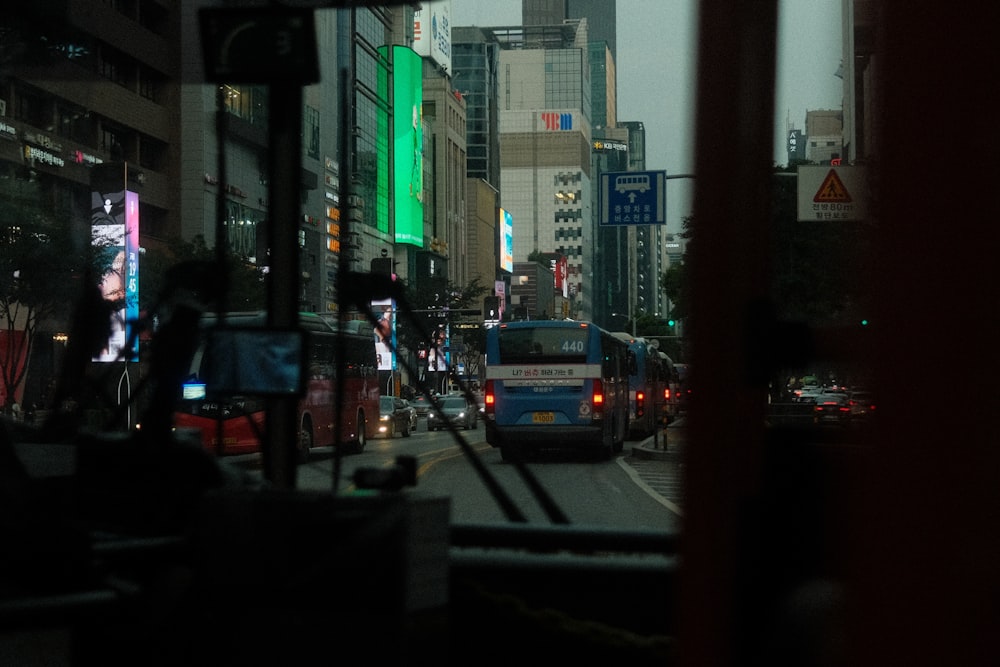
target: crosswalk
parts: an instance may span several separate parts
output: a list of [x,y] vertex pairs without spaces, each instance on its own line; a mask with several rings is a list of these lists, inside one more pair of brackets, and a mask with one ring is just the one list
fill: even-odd
[[624,461],[635,473],[638,479],[649,490],[661,498],[666,505],[678,514],[682,514],[684,504],[683,481],[683,465],[677,461],[654,460],[635,457],[629,457]]

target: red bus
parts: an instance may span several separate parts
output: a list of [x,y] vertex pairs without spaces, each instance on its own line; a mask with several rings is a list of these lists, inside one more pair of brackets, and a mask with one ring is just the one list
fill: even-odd
[[[348,322],[342,331],[328,320],[311,313],[300,313],[301,336],[267,331],[265,312],[228,313],[224,318],[225,328],[217,328],[218,316],[208,315],[202,317],[202,340],[194,356],[174,420],[174,428],[198,430],[204,447],[221,456],[261,452],[267,394],[301,392],[298,410],[298,450],[300,460],[307,460],[312,447],[344,446],[346,450],[360,452],[376,433],[379,416],[379,387],[375,347],[371,329],[362,322]],[[231,363],[242,385],[259,383],[263,388],[240,391],[213,388],[207,376],[214,356],[221,367]],[[210,333],[220,331],[272,334],[262,346],[259,337],[246,339],[258,341],[255,351],[244,345],[209,345]],[[256,356],[263,360],[249,371],[247,356]],[[341,407],[339,437],[335,437],[338,403]],[[286,384],[274,390],[264,384]],[[282,349],[288,341],[301,341]],[[337,359],[341,348],[344,352],[344,359]],[[231,335],[225,341],[239,340]]]

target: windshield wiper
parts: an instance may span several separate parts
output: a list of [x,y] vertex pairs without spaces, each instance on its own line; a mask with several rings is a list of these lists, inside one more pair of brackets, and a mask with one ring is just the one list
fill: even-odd
[[[413,322],[423,340],[430,340],[430,336],[410,305],[398,283],[383,275],[349,272],[340,279],[343,293],[351,295],[351,306],[364,313],[374,327],[378,325],[378,318],[369,306],[373,300],[393,299],[404,316]],[[446,427],[508,519],[513,522],[527,522],[527,518],[490,472],[465,438],[449,420],[444,421]],[[515,467],[536,500],[553,523],[569,524],[569,519],[522,460],[518,457],[513,460]],[[421,393],[427,397],[435,409],[440,409],[441,405],[436,395],[430,392],[426,382],[421,381],[416,384]],[[465,381],[458,377],[457,384],[468,402],[474,405],[477,400]],[[399,355],[399,361],[412,377],[419,377],[417,370],[405,359],[405,355]],[[389,340],[390,350],[395,353],[395,345]]]

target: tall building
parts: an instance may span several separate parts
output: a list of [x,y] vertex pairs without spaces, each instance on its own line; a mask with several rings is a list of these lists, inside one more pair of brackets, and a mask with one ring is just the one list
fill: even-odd
[[614,58],[610,49],[605,42],[592,40],[589,45],[592,89],[591,96],[592,109],[591,114],[592,124],[595,129],[606,127],[615,127],[617,123],[617,99],[616,84],[617,72]]
[[417,282],[436,273],[435,262],[442,262],[448,279],[456,285],[466,285],[473,272],[473,257],[470,251],[466,215],[466,165],[467,161],[466,132],[466,108],[464,96],[453,92],[450,78],[443,73],[439,65],[425,57],[423,81],[424,87],[423,118],[427,126],[430,142],[425,163],[429,166],[426,190],[428,197],[425,206],[426,247],[418,253],[417,273],[413,276]]
[[[141,252],[160,247],[180,230],[181,212],[178,205],[180,158],[178,93],[182,83],[177,46],[181,25],[179,0],[150,3],[108,3],[95,0],[68,0],[54,7],[47,3],[29,3],[7,7],[3,21],[3,56],[0,60],[0,140],[0,225],[5,240],[12,237],[26,220],[68,220],[70,233],[81,246],[91,242],[91,226],[98,215],[110,215],[92,193],[96,173],[106,169],[121,175],[121,189],[136,194],[117,199],[115,214],[125,224],[124,208],[137,200],[139,227],[137,256],[127,261],[129,282],[142,276]],[[35,325],[31,357],[16,361],[30,370],[14,399],[22,404],[40,403],[57,370],[59,356],[64,353],[71,303],[77,296],[78,285],[65,284],[66,305]],[[3,346],[27,343],[24,320],[12,313],[13,322],[0,318]],[[136,301],[150,295],[129,288]],[[202,180],[194,185],[200,189],[212,186]]]
[[612,55],[613,60],[617,61],[616,44],[616,0],[522,0],[522,23],[527,26],[560,24],[567,19],[587,19],[589,26],[589,39],[593,42],[605,42]]
[[872,0],[842,0],[843,26],[843,62],[847,66],[842,66],[843,92],[843,157],[847,164],[863,163],[876,151],[873,113],[876,66],[876,32],[878,4]]
[[[46,45],[45,52],[54,59],[44,70],[55,78],[38,79],[38,69],[21,68],[15,59],[5,58],[0,65],[0,173],[13,174],[40,209],[57,203],[86,234],[91,213],[91,178],[94,165],[126,162],[129,185],[138,195],[140,252],[167,248],[176,238],[189,242],[200,235],[213,248],[219,229],[225,229],[229,249],[248,262],[266,266],[270,201],[270,115],[275,103],[267,83],[206,84],[198,7],[182,0],[110,3],[99,0],[66,0],[60,12],[44,15],[45,6],[27,6],[12,15],[5,38]],[[400,272],[409,271],[410,248],[423,244],[422,214],[411,234],[412,214],[399,225],[400,197],[394,195],[394,159],[406,153],[392,145],[396,75],[402,68],[388,44],[407,49],[413,42],[413,6],[314,10],[318,68],[324,80],[301,87],[301,209],[284,233],[296,235],[301,281],[298,308],[326,312],[336,309],[338,268],[343,254],[351,269],[364,270],[384,251],[395,256]],[[422,172],[424,157],[433,153],[421,140],[410,147],[410,164]],[[341,127],[350,127],[347,165],[341,163]],[[338,207],[346,200],[353,215],[348,236]],[[418,138],[423,127],[418,108],[416,124],[408,111],[404,118]],[[452,176],[464,188],[464,168]],[[139,292],[140,302],[156,296]],[[348,102],[342,100],[341,75]]]
[[470,259],[468,279],[479,278],[482,285],[488,287],[490,296],[495,293],[495,283],[500,280],[505,286],[501,293],[506,296],[509,292],[510,273],[501,269],[499,262],[500,253],[499,216],[501,181],[498,93],[498,79],[500,46],[491,31],[475,27],[455,27],[452,31],[452,71],[451,84],[455,95],[464,100],[466,115],[466,174],[467,178],[465,211],[467,240]]
[[592,238],[592,219],[590,144],[590,72],[586,19],[548,26],[531,26],[491,29],[500,44],[500,128],[501,132],[502,206],[513,215],[513,261],[525,261],[535,253],[558,253],[568,257],[568,279],[572,317],[585,317],[590,315],[581,308],[585,276],[582,250]]
[[[452,30],[452,60],[453,74],[451,82],[456,94],[466,101],[466,175],[468,179],[465,214],[471,252],[475,257],[470,278],[479,278],[482,285],[488,287],[490,295],[497,294],[506,299],[510,291],[510,269],[500,265],[501,245],[499,218],[501,182],[500,157],[500,111],[498,99],[498,74],[500,70],[500,45],[491,31],[475,27],[457,27]],[[495,286],[498,282],[504,285],[499,291]]]
[[[616,2],[604,0],[522,0],[522,15],[525,26],[555,25],[582,19],[586,21],[590,75],[590,118],[595,147],[601,140],[604,147],[628,143],[626,137],[618,128],[617,109],[616,30]],[[636,294],[635,245],[634,230],[601,230],[593,217],[585,221],[585,236],[593,241],[586,246],[584,264],[591,267],[581,273],[580,310],[599,323],[608,325],[612,313],[631,313]],[[592,167],[591,182],[598,183],[601,171],[630,169],[625,153],[595,149],[591,161]],[[598,194],[595,189],[590,198],[592,211],[597,212]]]
[[[76,0],[64,3],[60,13],[40,4],[21,6],[4,18],[5,55],[0,66],[0,172],[23,185],[26,196],[34,197],[37,206],[50,206],[57,201],[86,231],[91,209],[90,192],[92,166],[113,161],[130,164],[130,186],[140,191],[139,206],[143,232],[149,239],[164,239],[181,226],[176,202],[177,136],[177,93],[181,79],[175,55],[179,29],[179,1],[150,3],[139,12],[137,3],[116,4],[96,1]],[[36,68],[18,60],[21,54],[43,58]]]
[[[620,330],[631,316],[630,304],[634,302],[633,290],[634,262],[634,233],[630,227],[622,226],[600,227],[596,222],[592,224],[594,241],[585,247],[585,263],[590,266],[589,277],[590,289],[585,291],[584,297],[593,321],[609,329]],[[592,150],[593,174],[629,171],[629,131],[627,127],[595,129]],[[600,194],[595,187],[593,194],[593,210],[598,210]]]
[[[297,231],[302,284],[299,308],[331,313],[337,309],[337,278],[342,252],[350,270],[368,271],[371,259],[396,251],[390,130],[394,118],[390,95],[394,58],[387,44],[412,42],[412,7],[390,12],[375,6],[347,10],[315,9],[318,67],[328,78],[302,89],[302,211]],[[227,134],[222,143],[226,161],[227,183],[218,183],[215,87],[185,85],[179,94],[182,121],[177,130],[178,157],[186,167],[177,171],[181,181],[177,196],[180,234],[185,240],[201,233],[214,246],[216,199],[221,188],[225,203],[227,234],[231,248],[238,252],[255,245],[256,251],[251,257],[260,265],[267,264],[268,175],[269,87],[265,85],[224,85]],[[177,2],[182,14],[178,44],[184,79],[195,80],[202,67],[197,11],[187,3]],[[345,123],[352,128],[346,153],[350,164],[341,164],[341,129]],[[347,202],[351,220],[340,220],[340,203]],[[342,100],[341,76],[347,78],[342,89],[351,102]],[[205,183],[193,182],[204,172]],[[190,168],[200,161],[204,169]]]
[[498,79],[500,46],[489,30],[476,27],[455,27],[452,31],[453,46],[452,67],[452,89],[466,101],[466,142],[468,159],[467,174],[470,178],[482,179],[497,190],[501,189],[500,174],[499,139]]
[[593,128],[615,127],[617,119],[616,32],[616,0],[522,0],[522,21],[525,26],[537,26],[558,25],[570,20],[586,19],[589,44],[589,58],[591,70],[591,124]]
[[[636,249],[635,263],[635,288],[633,304],[645,314],[663,318],[669,309],[665,295],[660,287],[660,277],[669,265],[666,225],[638,225],[630,228],[634,235],[632,247]],[[628,171],[647,171],[646,150],[646,136],[644,123],[640,121],[620,122],[618,126],[627,128],[629,145],[628,158],[629,163]]]

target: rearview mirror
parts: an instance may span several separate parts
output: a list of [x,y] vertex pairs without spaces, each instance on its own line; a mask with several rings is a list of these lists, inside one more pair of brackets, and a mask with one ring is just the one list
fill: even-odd
[[[305,360],[304,331],[290,330],[224,328],[208,331],[199,377],[206,396],[233,395],[285,396],[301,394],[304,390]],[[197,388],[189,384],[184,388],[192,387],[193,392]]]

